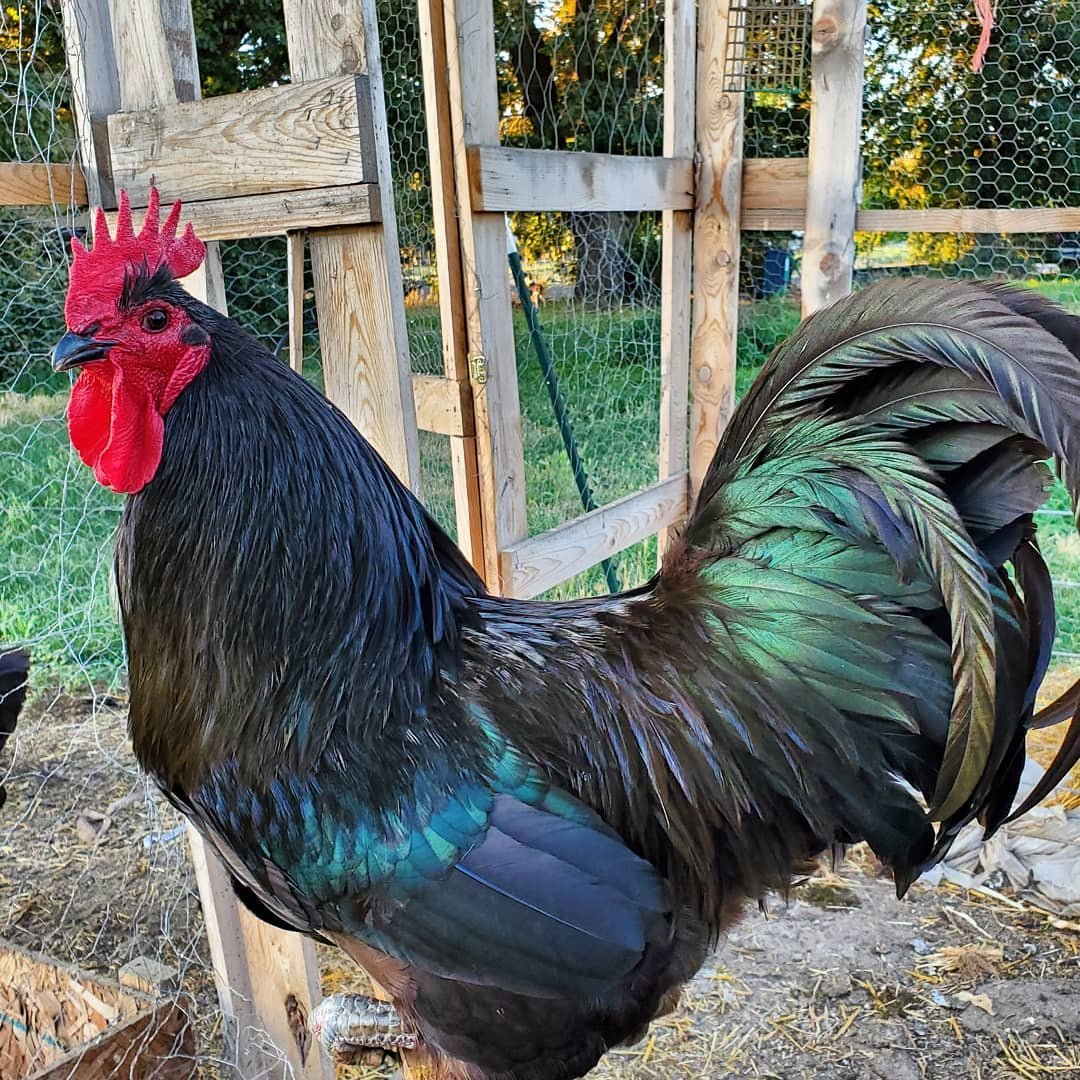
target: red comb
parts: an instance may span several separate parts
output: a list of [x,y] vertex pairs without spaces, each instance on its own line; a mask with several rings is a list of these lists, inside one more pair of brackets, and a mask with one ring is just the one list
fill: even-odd
[[115,237],[110,235],[104,210],[98,208],[95,222],[93,248],[88,250],[78,238],[72,238],[71,245],[74,260],[71,270],[71,287],[85,274],[88,278],[97,278],[117,267],[140,266],[145,262],[152,273],[163,265],[168,265],[175,277],[182,278],[194,272],[201,264],[205,256],[205,245],[197,237],[190,222],[178,238],[177,231],[181,210],[181,201],[176,201],[164,223],[160,223],[158,190],[152,186],[142,227],[137,235],[134,230],[129,199],[125,190],[120,193]]

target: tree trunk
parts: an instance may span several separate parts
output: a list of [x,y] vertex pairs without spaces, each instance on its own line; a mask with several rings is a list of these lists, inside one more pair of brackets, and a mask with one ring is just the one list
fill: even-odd
[[574,296],[576,300],[600,305],[624,302],[640,295],[645,278],[635,263],[626,245],[634,223],[628,214],[616,213],[589,212],[571,213],[567,215],[574,240],[577,269],[577,279]]

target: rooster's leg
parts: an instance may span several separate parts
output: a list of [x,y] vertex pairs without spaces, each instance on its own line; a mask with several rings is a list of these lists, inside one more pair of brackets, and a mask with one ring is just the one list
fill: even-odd
[[392,1004],[359,994],[343,993],[327,997],[312,1011],[308,1023],[309,1028],[325,1049],[337,1062],[348,1064],[368,1063],[373,1055],[381,1061],[384,1053],[415,1049],[419,1042],[417,1035],[407,1030]]

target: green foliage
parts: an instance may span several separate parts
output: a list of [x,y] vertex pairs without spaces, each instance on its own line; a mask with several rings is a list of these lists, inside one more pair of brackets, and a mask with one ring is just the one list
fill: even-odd
[[290,80],[282,5],[268,0],[192,0],[203,95],[211,96],[238,92]]
[[65,161],[75,148],[59,7],[25,1],[0,7],[0,161]]
[[[1080,27],[1075,0],[1004,0],[996,6],[992,43],[981,72],[972,72],[970,61],[980,31],[973,5],[903,2],[870,5],[863,124],[865,206],[877,208],[1075,206],[1080,198],[1080,174],[1073,159],[1080,132],[1080,114],[1075,103],[1080,71]],[[984,261],[971,251],[972,240],[926,234],[913,237],[916,259],[932,263],[949,263],[966,258],[982,272],[1015,266],[1017,256],[996,243],[994,257]]]

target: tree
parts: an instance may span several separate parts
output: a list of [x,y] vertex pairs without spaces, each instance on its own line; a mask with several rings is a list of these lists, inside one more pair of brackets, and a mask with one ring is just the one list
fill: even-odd
[[[1074,152],[1080,137],[1080,114],[1075,105],[1080,76],[1080,21],[1075,0],[1002,0],[996,7],[992,43],[981,72],[972,72],[969,61],[980,30],[972,6],[959,3],[949,8],[906,0],[870,6],[863,140],[865,202],[871,208],[1076,206],[1080,200],[1080,176]],[[915,249],[931,261],[951,261],[964,254],[954,237],[913,236]],[[1000,241],[988,237],[966,242],[984,249],[1000,246]]]
[[[503,143],[530,147],[623,154],[659,155],[662,151],[663,0],[562,0],[551,8],[528,0],[495,0],[496,46]],[[627,214],[569,213],[563,219],[572,236],[577,270],[576,297],[591,301],[628,299],[654,286],[636,259],[655,241],[656,224],[650,219]]]

